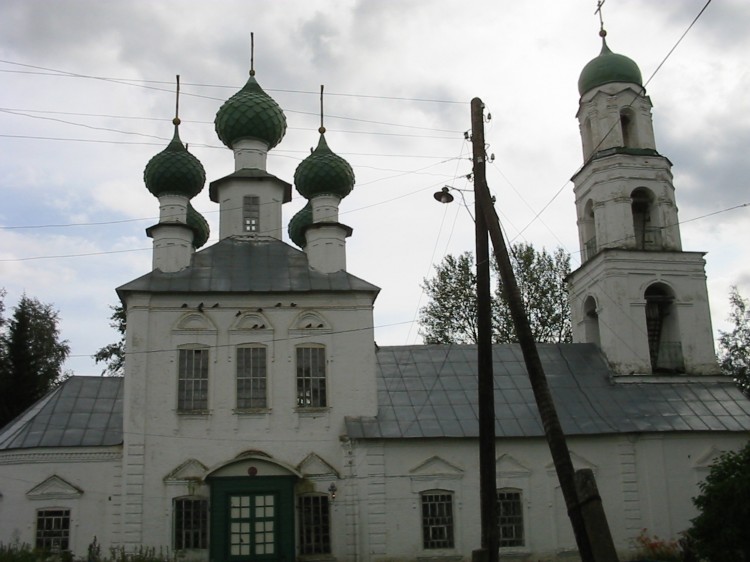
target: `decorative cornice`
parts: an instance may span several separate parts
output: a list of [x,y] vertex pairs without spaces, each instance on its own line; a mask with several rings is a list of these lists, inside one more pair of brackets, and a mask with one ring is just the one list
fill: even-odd
[[87,462],[103,462],[120,461],[122,458],[122,447],[118,447],[107,450],[94,452],[86,451],[61,450],[55,451],[47,451],[41,452],[37,450],[19,450],[4,452],[0,452],[0,465],[9,465],[31,463],[64,463]]

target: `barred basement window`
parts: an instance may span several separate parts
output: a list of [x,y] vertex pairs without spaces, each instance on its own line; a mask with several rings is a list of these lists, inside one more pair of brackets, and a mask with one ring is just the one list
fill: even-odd
[[446,492],[436,492],[423,492],[421,497],[422,513],[423,547],[428,549],[454,548],[453,494]]
[[180,498],[174,500],[174,550],[197,549],[208,549],[208,500],[199,498]]
[[37,511],[36,528],[36,548],[45,551],[65,551],[69,549],[70,526],[70,509],[44,509]]
[[299,543],[300,555],[331,554],[331,549],[329,497],[325,495],[308,495],[299,497]]
[[258,196],[245,196],[243,199],[243,232],[259,232],[259,218],[260,204]]
[[327,407],[326,392],[325,348],[321,346],[315,347],[297,347],[297,406],[303,408]]
[[265,347],[238,347],[237,352],[236,388],[237,398],[237,409],[242,410],[267,407],[266,385],[267,381],[266,368],[267,364]]
[[178,381],[178,411],[187,413],[194,412],[203,412],[208,410],[208,369],[209,351],[206,347],[197,349],[179,349]]
[[504,488],[496,491],[499,531],[499,547],[520,547],[525,545],[524,535],[523,514],[522,495],[520,490]]

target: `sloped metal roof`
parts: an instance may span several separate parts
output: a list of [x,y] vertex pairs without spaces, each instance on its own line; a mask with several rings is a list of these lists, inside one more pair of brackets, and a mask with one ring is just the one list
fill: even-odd
[[[687,431],[750,431],[750,400],[739,391],[729,377],[620,377],[615,383],[601,352],[592,344],[541,344],[538,349],[564,432],[568,435]],[[347,434],[353,438],[409,438],[478,437],[476,345],[425,345],[416,346],[382,347],[377,352],[379,414],[375,417],[353,417],[346,420]],[[495,429],[498,438],[536,437],[545,435],[519,345],[494,345]]]
[[[750,400],[742,394],[729,377],[632,377],[622,377],[615,383],[599,349],[590,344],[542,344],[538,348],[564,432],[568,435],[585,435],[652,432],[713,431],[750,432]],[[349,437],[362,439],[443,438],[478,437],[478,422],[476,370],[476,346],[433,345],[382,347],[377,352],[378,413],[377,417],[350,417],[345,421]],[[74,376],[52,391],[0,431],[0,450],[40,447],[73,447],[121,445],[123,434],[123,379],[119,377],[86,377]],[[542,437],[543,430],[519,345],[498,345],[493,348],[494,362],[496,432],[497,438]]]
[[93,377],[75,376],[68,379],[33,405],[18,417],[0,430],[0,450],[19,449],[38,447],[88,447],[117,445],[123,443],[123,377]]
[[190,266],[176,273],[165,273],[159,270],[155,270],[118,288],[117,292],[121,295],[128,292],[170,292],[193,293],[220,292],[224,293],[245,292],[287,293],[292,292],[332,292],[357,291],[373,293],[373,297],[380,291],[378,287],[344,271],[327,274],[312,269],[309,265],[306,254],[281,241],[269,239],[259,240],[236,238],[225,238],[219,242],[194,254]]

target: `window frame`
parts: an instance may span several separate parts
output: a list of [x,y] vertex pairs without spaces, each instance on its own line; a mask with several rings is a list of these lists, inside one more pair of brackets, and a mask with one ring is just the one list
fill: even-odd
[[[422,546],[423,550],[455,550],[456,541],[455,530],[456,530],[455,511],[454,507],[455,501],[454,492],[449,490],[434,489],[420,492],[420,507]],[[435,531],[444,528],[444,536],[437,537]]]
[[[181,414],[203,414],[208,413],[209,409],[210,348],[207,346],[193,345],[178,348],[177,373],[177,412]],[[195,356],[198,352],[202,355],[198,367],[201,376],[186,376],[190,374],[195,375]],[[185,362],[187,354],[192,354],[192,363],[190,366]]]
[[[265,410],[269,408],[268,391],[268,347],[260,344],[241,344],[236,346],[235,353],[235,405],[238,412],[256,411]],[[252,357],[256,353],[262,353],[262,357],[257,360]],[[248,387],[241,391],[241,383]],[[243,356],[247,354],[251,355],[249,359]],[[256,367],[261,371],[256,373]],[[242,369],[243,365],[248,368]]]
[[304,344],[295,347],[295,366],[296,406],[298,410],[311,410],[324,409],[329,408],[327,390],[327,368],[326,347],[321,344]]
[[260,197],[256,195],[247,195],[243,197],[242,212],[242,226],[243,234],[258,234],[260,231]]
[[[71,517],[71,508],[53,507],[46,507],[35,510],[35,532],[34,539],[36,548],[47,552],[66,551],[70,551],[70,535],[72,518]],[[40,529],[40,521],[53,523],[49,529],[46,524]],[[57,528],[56,521],[60,521],[63,524]],[[54,543],[57,538],[61,544],[55,545]]]
[[[496,488],[496,505],[498,520],[498,543],[500,548],[522,548],[526,546],[523,493],[520,488],[506,487]],[[512,513],[504,514],[504,505],[509,506]],[[500,495],[512,495],[517,497],[511,498],[505,497],[501,499]]]
[[[206,550],[210,547],[208,543],[209,537],[209,503],[208,498],[199,496],[184,496],[173,498],[172,505],[172,546],[175,551],[192,550]],[[190,521],[186,521],[185,515],[186,511],[184,508],[187,503],[193,504],[193,514],[196,512],[194,504],[198,504],[198,515],[197,522],[194,517]],[[193,537],[188,541],[185,540],[187,536]],[[186,528],[188,524],[192,523],[191,528]],[[195,546],[196,538],[196,533],[198,546]],[[190,542],[190,546],[186,546],[186,542]]]
[[299,495],[297,499],[298,513],[298,548],[300,556],[323,556],[332,554],[331,511],[331,501],[327,494],[316,493]]

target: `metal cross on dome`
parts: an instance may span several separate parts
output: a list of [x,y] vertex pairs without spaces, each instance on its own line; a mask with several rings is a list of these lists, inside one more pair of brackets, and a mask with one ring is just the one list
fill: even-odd
[[597,8],[595,12],[593,13],[598,14],[600,21],[600,33],[604,32],[603,15],[602,8],[606,1],[607,0],[597,0]]

